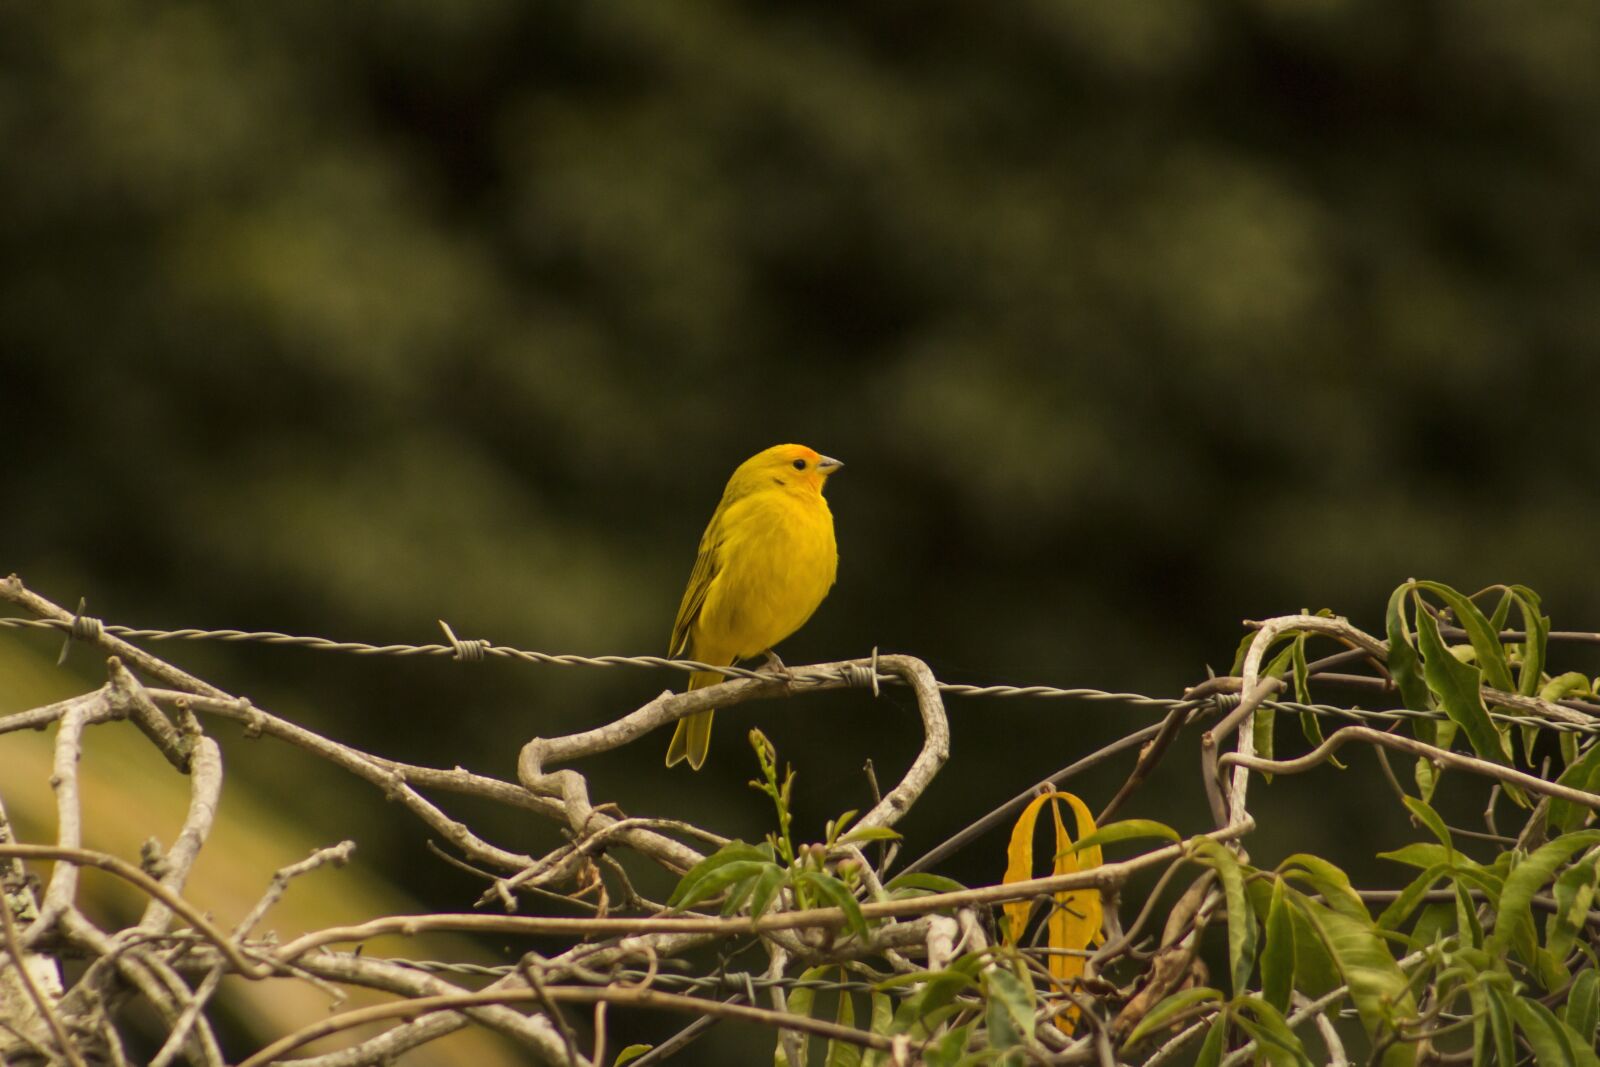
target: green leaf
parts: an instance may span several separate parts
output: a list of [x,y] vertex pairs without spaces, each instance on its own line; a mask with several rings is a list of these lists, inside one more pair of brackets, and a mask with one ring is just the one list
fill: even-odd
[[[1305,651],[1306,640],[1309,635],[1301,632],[1296,638],[1292,646],[1292,664],[1295,700],[1303,704],[1312,703],[1309,685],[1309,668]],[[1325,741],[1318,716],[1314,713],[1307,711],[1299,714],[1303,737],[1314,747],[1319,746]],[[1329,755],[1328,762],[1338,769],[1344,769],[1345,765],[1334,755]]]
[[1526,998],[1512,997],[1508,1006],[1518,1028],[1534,1051],[1535,1061],[1540,1067],[1600,1067],[1600,1061],[1592,1047],[1585,1046],[1571,1029],[1540,1002]]
[[1305,649],[1307,634],[1302,632],[1296,638],[1292,646],[1291,666],[1296,702],[1307,704],[1312,703],[1309,685],[1309,670]]
[[[1487,1064],[1503,1064],[1510,1065],[1515,1063],[1515,1041],[1511,1022],[1512,1014],[1509,1006],[1510,994],[1499,984],[1492,984],[1487,987],[1488,1016],[1490,1036],[1493,1042],[1493,1058],[1481,1061]],[[1479,1057],[1475,1054],[1475,1063],[1479,1063]]]
[[1534,963],[1535,938],[1531,904],[1534,894],[1555,876],[1555,872],[1575,853],[1600,843],[1600,829],[1567,834],[1543,845],[1516,865],[1507,877],[1499,898],[1493,931],[1485,947],[1492,953],[1502,955],[1513,948],[1530,965]]
[[970,1037],[970,1024],[952,1029],[922,1051],[923,1063],[928,1067],[958,1067]]
[[1522,663],[1519,669],[1518,692],[1524,695],[1531,695],[1539,689],[1546,660],[1550,625],[1550,617],[1542,615],[1539,595],[1524,585],[1513,585],[1508,588],[1517,603],[1527,637],[1524,641]]
[[1184,990],[1170,995],[1155,1005],[1129,1035],[1124,1044],[1125,1051],[1136,1046],[1149,1034],[1168,1025],[1168,1021],[1182,1014],[1194,1005],[1209,1001],[1222,1002],[1225,998],[1221,991],[1208,987],[1199,987]]
[[[1432,761],[1426,757],[1418,757],[1414,763],[1413,777],[1422,799],[1430,801],[1436,789],[1441,772],[1441,768],[1436,767]],[[1420,726],[1421,720],[1413,720],[1414,727]],[[1419,739],[1428,740],[1421,737],[1421,730],[1417,730]],[[1438,729],[1432,732],[1437,735]],[[1437,743],[1430,740],[1426,743]]]
[[1600,1022],[1600,973],[1591,967],[1580,972],[1574,979],[1568,991],[1564,1014],[1564,1020],[1583,1044],[1590,1046],[1595,1044],[1597,1022]]
[[[1318,715],[1312,712],[1300,712],[1301,727],[1303,736],[1314,748],[1322,745],[1325,740]],[[1330,753],[1329,762],[1339,769],[1344,769],[1345,764]]]
[[1243,635],[1238,646],[1229,672],[1230,676],[1240,676],[1246,656],[1256,637],[1256,631],[1252,630]]
[[1377,919],[1377,926],[1383,930],[1396,930],[1406,921],[1425,895],[1450,869],[1446,864],[1436,864],[1427,868],[1405,887]]
[[[1390,597],[1386,612],[1386,622],[1388,643],[1387,666],[1406,708],[1418,711],[1430,710],[1433,706],[1422,672],[1421,663],[1405,619],[1405,601],[1413,586],[1409,582],[1397,588]],[[1431,744],[1436,742],[1432,720],[1413,719],[1417,738]]]
[[[870,994],[871,1006],[871,1019],[869,1031],[880,1036],[887,1036],[891,1034],[895,1011],[893,999],[886,993],[875,991]],[[870,1049],[865,1052],[862,1067],[884,1067],[888,1062],[888,1053],[878,1049]]]
[[[1318,932],[1350,990],[1351,998],[1369,1034],[1374,1035],[1393,1028],[1397,1022],[1416,1016],[1416,1006],[1405,976],[1370,920],[1365,922],[1302,897],[1296,900],[1296,904]],[[1409,1044],[1392,1045],[1384,1058],[1384,1064],[1413,1062],[1415,1049]]]
[[1570,981],[1570,972],[1563,960],[1541,946],[1534,949],[1534,965],[1532,969],[1544,989],[1551,992],[1564,990]]
[[1546,920],[1545,948],[1556,957],[1564,958],[1575,945],[1578,933],[1587,926],[1588,914],[1597,890],[1597,876],[1600,872],[1600,854],[1592,853],[1559,874],[1555,880],[1554,895],[1557,907]]
[[[731,916],[739,912],[751,898],[760,880],[773,872],[782,873],[774,864],[761,864],[753,876],[738,880],[732,884],[720,910],[723,916]],[[731,870],[734,865],[730,865],[723,870]]]
[[1455,857],[1452,850],[1442,845],[1423,842],[1414,842],[1396,850],[1378,853],[1377,858],[1389,860],[1418,868],[1426,868],[1451,865]]
[[1253,1063],[1259,1067],[1298,1067],[1301,1061],[1289,1050],[1284,1048],[1270,1037],[1264,1028],[1241,1012],[1236,1011],[1233,1016],[1233,1022],[1254,1044]]
[[643,1055],[651,1050],[654,1046],[647,1044],[632,1044],[621,1050],[613,1062],[613,1067],[620,1067]]
[[1006,967],[995,967],[986,974],[988,1001],[986,1019],[990,1047],[1001,1050],[1022,1047],[1032,1041],[1034,1033],[1034,989]]
[[[1514,685],[1504,647],[1499,641],[1498,632],[1472,601],[1450,587],[1434,581],[1416,581],[1415,586],[1433,593],[1446,602],[1466,633],[1483,677],[1492,688],[1504,691],[1514,691]],[[1423,629],[1422,617],[1427,613],[1419,609],[1418,633]]]
[[[1557,780],[1559,784],[1594,793],[1600,773],[1600,742],[1592,742],[1575,763],[1570,764]],[[1550,828],[1557,833],[1565,833],[1580,826],[1590,811],[1586,806],[1552,797],[1548,811],[1547,822]]]
[[750,917],[755,920],[765,913],[785,881],[784,872],[774,864],[769,866],[754,880],[750,902]]
[[1513,595],[1509,589],[1502,586],[1500,598],[1496,603],[1496,607],[1489,617],[1489,628],[1497,634],[1505,629],[1513,599]]
[[[862,1059],[862,1048],[848,1041],[830,1040],[827,1045],[825,1059],[825,1067],[861,1067]],[[855,1024],[853,999],[847,990],[839,990],[835,1022],[840,1025],[853,1028]],[[845,977],[841,968],[841,977]]]
[[[1490,719],[1483,701],[1479,668],[1462,663],[1450,653],[1440,637],[1436,621],[1424,611],[1419,610],[1417,620],[1419,646],[1423,657],[1424,676],[1430,689],[1436,694],[1449,717],[1462,728],[1479,757],[1507,765],[1511,764],[1511,754],[1503,737]],[[1504,783],[1504,791],[1525,807],[1526,800],[1521,791],[1509,783]]]
[[885,889],[891,898],[911,897],[935,893],[943,893],[961,891],[968,888],[961,883],[947,877],[920,872],[912,872],[895,877],[886,884]]
[[[1475,863],[1463,858],[1454,869],[1455,876],[1458,881],[1467,883],[1484,891],[1490,899],[1493,907],[1497,905],[1504,886],[1504,878],[1494,870]],[[1509,860],[1513,853],[1507,852],[1501,854],[1501,858]]]
[[1286,888],[1284,881],[1280,878],[1273,881],[1267,920],[1264,946],[1261,957],[1262,996],[1279,1012],[1287,1011],[1293,986],[1295,965],[1294,950],[1294,929],[1289,906],[1285,900]]
[[[1234,1012],[1234,1019],[1257,1043],[1258,1058],[1263,1058],[1273,1067],[1310,1067],[1310,1062],[1299,1039],[1294,1034],[1281,1013],[1273,1006],[1260,997],[1248,996],[1238,1000],[1239,1009]],[[1246,1016],[1246,1010],[1253,1019]]]
[[889,827],[860,827],[839,838],[840,843],[850,844],[881,840],[899,840],[903,836]]
[[1094,832],[1073,843],[1065,852],[1074,853],[1086,848],[1105,845],[1133,839],[1159,838],[1174,842],[1182,841],[1181,835],[1171,827],[1157,821],[1142,819],[1130,819],[1111,823],[1099,828]]
[[875,991],[870,995],[871,1005],[871,1015],[870,1032],[881,1035],[889,1035],[894,1013],[894,999],[886,993]]
[[[837,966],[833,964],[825,964],[808,968],[800,974],[799,983],[786,997],[786,1008],[791,1014],[810,1016],[813,1008],[816,990],[810,983],[816,983],[827,979]],[[778,1048],[781,1056],[783,1046],[780,1041]]]
[[[1256,710],[1253,717],[1253,742],[1257,756],[1269,760],[1274,758],[1276,709],[1263,705]],[[1292,642],[1278,653],[1265,667],[1261,673],[1261,677],[1281,677],[1288,670],[1294,646]],[[1269,774],[1263,774],[1264,780],[1270,782],[1273,777]]]
[[1318,931],[1306,917],[1297,902],[1306,899],[1299,891],[1285,885],[1285,899],[1293,928],[1295,965],[1295,987],[1312,998],[1324,995],[1343,983],[1337,967]]
[[974,975],[979,962],[973,955],[957,961],[945,970],[898,976],[880,984],[880,988],[920,981],[921,987],[899,1005],[890,1028],[891,1034],[907,1034],[915,1039],[926,1039],[940,1022],[955,1010],[953,1000],[960,993],[977,985]]
[[1213,866],[1223,884],[1228,917],[1228,939],[1231,982],[1235,997],[1248,991],[1250,978],[1255,962],[1258,929],[1256,917],[1244,885],[1245,871],[1235,855],[1224,847],[1210,840],[1201,840],[1198,853]]
[[[1359,921],[1371,923],[1370,914],[1359,896],[1353,889],[1347,875],[1339,867],[1316,855],[1299,852],[1286,858],[1278,867],[1279,872],[1305,877],[1323,897],[1329,907]],[[1300,873],[1293,869],[1300,868]]]
[[843,883],[831,876],[807,869],[799,874],[801,882],[815,890],[817,894],[829,904],[844,911],[848,927],[860,937],[866,938],[870,932],[858,902]]
[[1581,672],[1572,671],[1564,673],[1550,680],[1539,690],[1538,695],[1541,700],[1555,702],[1565,699],[1592,695],[1590,680]]
[[1445,822],[1430,805],[1418,799],[1407,796],[1403,798],[1405,805],[1420,822],[1428,828],[1451,853],[1451,862],[1454,857],[1453,839]]
[[755,863],[772,863],[774,858],[771,845],[753,846],[741,841],[733,841],[697,864],[684,875],[668,901],[670,907],[686,907],[695,900],[703,899],[710,894],[696,891],[699,882],[713,874],[728,864],[736,862]]
[[1231,1013],[1225,1009],[1215,1017],[1198,1053],[1194,1067],[1218,1067],[1225,1045],[1225,1037]]
[[715,895],[725,889],[747,880],[754,880],[770,869],[775,869],[772,863],[743,860],[736,860],[724,864],[705,874],[691,884],[680,883],[679,890],[670,902],[673,906],[686,908]]
[[1458,871],[1458,880],[1455,885],[1456,895],[1456,916],[1457,930],[1466,948],[1482,948],[1484,941],[1483,931],[1477,913],[1477,908],[1471,897],[1468,887],[1459,878]]
[[1413,946],[1418,949],[1433,945],[1440,939],[1449,936],[1455,932],[1455,910],[1453,902],[1438,901],[1425,904],[1411,934]]

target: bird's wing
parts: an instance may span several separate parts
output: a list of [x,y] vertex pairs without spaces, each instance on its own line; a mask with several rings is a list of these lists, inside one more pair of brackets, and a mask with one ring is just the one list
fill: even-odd
[[690,630],[704,603],[711,584],[720,570],[721,525],[719,521],[723,510],[720,506],[702,537],[699,552],[674,623],[669,644],[669,656],[680,657],[689,653]]

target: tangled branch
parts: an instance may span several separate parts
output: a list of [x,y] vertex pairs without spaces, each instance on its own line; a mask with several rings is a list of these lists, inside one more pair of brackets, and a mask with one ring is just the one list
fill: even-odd
[[[130,639],[258,641],[361,655],[502,656],[539,665],[697,669],[706,665],[655,657],[550,656],[447,635],[448,644],[387,646],[241,631],[146,631],[100,623],[41,598],[13,576],[0,582],[0,599],[29,614],[0,626],[57,630],[106,654],[106,682],[92,692],[0,718],[0,733],[53,726],[57,839],[48,845],[14,841],[0,806],[0,868],[5,956],[0,968],[0,1060],[118,1063],[131,1010],[149,1010],[167,1029],[153,1065],[228,1063],[215,1027],[213,996],[224,977],[382,990],[396,1000],[311,1022],[241,1057],[242,1067],[265,1067],[314,1039],[381,1022],[389,1028],[298,1063],[337,1067],[383,1062],[470,1024],[500,1032],[535,1063],[601,1065],[610,1010],[654,1009],[698,1016],[698,1021],[640,1063],[687,1044],[718,1019],[772,1028],[791,1067],[804,1065],[809,1038],[857,1047],[873,1063],[947,1062],[945,1052],[987,1047],[1044,1063],[1103,1063],[1149,1050],[1145,1063],[1166,1062],[1193,1040],[1245,1025],[1251,1041],[1231,1051],[1233,1063],[1264,1039],[1295,1050],[1314,1037],[1333,1061],[1346,1058],[1334,1017],[1347,1002],[1369,1023],[1365,975],[1336,960],[1344,984],[1313,998],[1292,985],[1229,997],[1208,987],[1201,946],[1224,924],[1236,982],[1250,977],[1248,924],[1265,924],[1269,943],[1279,914],[1251,916],[1253,885],[1298,907],[1314,933],[1327,908],[1350,907],[1326,872],[1310,897],[1291,886],[1291,873],[1251,869],[1240,843],[1257,824],[1248,804],[1251,775],[1310,773],[1351,743],[1416,757],[1436,775],[1446,769],[1545,799],[1532,817],[1579,827],[1600,805],[1599,781],[1570,770],[1558,780],[1517,768],[1495,740],[1515,726],[1561,735],[1569,768],[1586,758],[1600,724],[1577,685],[1525,670],[1517,685],[1484,641],[1501,641],[1535,660],[1530,633],[1469,619],[1466,631],[1419,614],[1419,638],[1459,632],[1488,664],[1466,689],[1430,644],[1420,645],[1431,694],[1403,648],[1332,616],[1293,615],[1258,623],[1236,671],[1170,699],[1031,686],[976,687],[943,683],[915,656],[878,655],[771,672],[728,669],[728,682],[687,693],[666,692],[594,730],[525,742],[514,783],[464,769],[410,765],[335,741],[196,677],[131,643]],[[439,854],[485,880],[479,903],[506,911],[387,915],[312,931],[282,943],[255,933],[293,881],[352,858],[348,840],[277,871],[250,912],[228,930],[183,895],[190,871],[208,843],[225,779],[220,749],[204,724],[222,720],[296,747],[371,786],[449,846]],[[817,845],[789,841],[784,782],[768,767],[781,828],[764,850],[670,818],[629,816],[594,798],[581,764],[705,709],[852,687],[876,693],[885,684],[912,691],[924,737],[916,758],[847,833],[842,818]],[[1183,731],[1197,725],[1214,828],[1112,862],[1058,863],[1055,873],[965,888],[929,877],[936,864],[1081,772],[1138,749],[1123,785],[1100,812],[1100,824],[1137,799]],[[944,698],[952,694],[1116,699],[1164,714],[1022,792],[895,871],[899,822],[934,786],[951,750]],[[126,718],[189,786],[188,810],[173,846],[140,864],[84,847],[79,758],[94,726]],[[564,949],[498,969],[433,967],[336,948],[438,931],[558,938]],[[667,967],[707,944],[762,948],[770,1007],[758,1005],[754,978],[741,991],[707,978],[693,994],[671,991]],[[448,798],[470,798],[522,811],[566,831],[563,843],[540,854],[488,838],[449,812]],[[79,869],[102,869],[146,896],[139,919],[115,930],[95,924],[79,904]],[[1456,991],[1440,987],[1372,1033],[1408,1047],[1447,1038]],[[1354,718],[1298,756],[1278,758],[1261,717]],[[682,882],[673,907],[644,902],[610,853],[625,849]],[[1311,683],[1405,693],[1408,707],[1378,712],[1308,701]],[[1084,892],[1106,905],[1091,947],[1061,948],[1053,931]],[[809,999],[816,988],[873,999],[870,1025],[812,1018]],[[529,902],[550,894],[591,901],[588,917],[520,914]],[[1029,905],[1042,917],[1033,942],[995,921],[994,909]],[[1160,873],[1125,930],[1116,905],[1132,877]],[[1392,909],[1444,898],[1430,885],[1366,894]],[[1392,962],[1403,982],[1435,965],[1447,947]],[[1155,833],[1144,820],[1105,827],[1107,843]],[[1308,662],[1301,647],[1308,638],[1334,640],[1345,650]],[[56,861],[40,893],[22,863]],[[1468,894],[1487,914],[1507,904],[1479,885]],[[593,1008],[593,1025],[583,1034],[562,1007]],[[1537,898],[1552,915],[1569,916],[1560,893]],[[70,953],[88,960],[69,983],[60,961]],[[1458,727],[1478,751],[1469,756],[1450,747]],[[1578,923],[1585,937],[1593,925],[1586,898]],[[1372,665],[1368,676],[1338,673],[1355,662]],[[1266,997],[1293,994],[1277,1017]],[[1073,954],[1081,963],[1069,971],[1052,962]],[[868,859],[867,842],[892,842]],[[1523,847],[1539,841],[1530,818]],[[1158,936],[1145,926],[1165,914]]]

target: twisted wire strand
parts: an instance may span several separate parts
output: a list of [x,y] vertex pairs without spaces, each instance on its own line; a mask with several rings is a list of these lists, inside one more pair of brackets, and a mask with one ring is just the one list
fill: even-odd
[[[730,677],[762,679],[771,678],[771,673],[734,666],[718,666],[693,660],[651,656],[553,654],[506,646],[479,639],[458,639],[446,624],[441,623],[452,644],[375,644],[269,631],[188,628],[173,630],[130,627],[81,616],[71,620],[0,617],[0,628],[64,631],[72,638],[89,639],[101,632],[129,640],[166,641],[217,641],[227,643],[254,643],[369,656],[448,657],[470,662],[489,656],[546,666],[666,668],[685,672],[714,671]],[[1025,697],[1113,701],[1165,710],[1184,702],[1132,693],[1118,693],[1089,688],[1062,688],[1039,685],[1018,686],[939,683],[939,690],[948,695],[979,697]],[[873,686],[873,672],[862,667],[852,674],[850,680],[865,687]],[[905,684],[899,676],[876,674],[878,684]]]
[[[102,632],[130,640],[167,641],[211,641],[273,645],[366,656],[447,657],[470,663],[490,656],[538,665],[565,667],[626,667],[718,672],[728,677],[761,679],[772,677],[768,672],[734,666],[718,666],[697,661],[650,655],[602,655],[554,654],[495,644],[483,639],[459,639],[445,622],[440,623],[450,643],[414,644],[376,644],[278,632],[188,628],[168,630],[111,624],[81,613],[70,620],[0,617],[0,629],[35,629],[65,632],[70,639],[91,640]],[[1202,703],[1237,704],[1237,695],[1214,696],[1200,702],[1083,687],[1066,688],[1041,685],[981,685],[939,682],[937,687],[944,695],[968,697],[1033,698],[1112,702],[1163,710],[1197,706]],[[1394,723],[1412,719],[1446,720],[1444,712],[1407,709],[1365,709],[1267,699],[1262,705],[1271,709],[1363,723]],[[1580,734],[1600,734],[1600,722],[1577,723],[1490,710],[1490,718],[1507,724]],[[859,666],[847,669],[847,680],[858,686],[875,688],[881,684],[905,684],[903,679]]]
[[[882,991],[897,992],[894,986],[885,991],[878,983],[866,981],[815,979],[764,975],[751,972],[730,972],[700,976],[658,971],[652,976],[638,970],[620,969],[609,974],[610,979],[637,982],[650,978],[652,986],[695,991],[721,989],[743,990],[749,987],[761,989],[781,987],[787,990],[809,989],[814,990],[872,992]],[[517,964],[492,965],[392,957],[382,957],[383,962],[426,973],[474,977],[497,978],[520,972]],[[902,995],[909,995],[912,990],[906,989]]]
[[[1332,719],[1342,719],[1362,724],[1381,723],[1393,723],[1421,719],[1445,721],[1449,718],[1445,712],[1437,710],[1395,709],[1366,709],[1329,705],[1267,700],[1262,702],[1262,706],[1276,710],[1297,713],[1309,713]],[[1490,710],[1489,716],[1492,720],[1518,726],[1529,726],[1561,733],[1600,734],[1600,721],[1581,723]]]

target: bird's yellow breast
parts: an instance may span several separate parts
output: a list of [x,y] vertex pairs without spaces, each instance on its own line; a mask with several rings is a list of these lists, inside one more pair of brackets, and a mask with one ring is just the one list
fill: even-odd
[[837,553],[831,512],[821,493],[776,488],[754,493],[729,505],[721,518],[717,575],[710,585],[693,634],[697,648],[717,650],[737,658],[756,656],[774,646],[799,628],[817,608],[836,579]]

